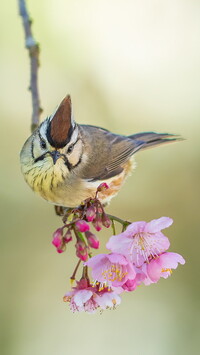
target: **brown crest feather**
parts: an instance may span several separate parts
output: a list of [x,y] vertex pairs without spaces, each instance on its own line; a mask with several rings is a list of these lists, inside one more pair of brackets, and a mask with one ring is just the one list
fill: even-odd
[[72,127],[71,122],[72,109],[71,108],[71,99],[69,95],[67,95],[60,104],[53,117],[50,123],[49,132],[48,136],[49,135],[48,139],[53,146],[58,147],[62,147],[67,143],[71,129],[70,128]]

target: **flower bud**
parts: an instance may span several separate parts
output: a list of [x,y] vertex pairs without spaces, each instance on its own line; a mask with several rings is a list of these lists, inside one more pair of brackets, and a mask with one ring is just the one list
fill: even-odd
[[97,215],[95,219],[94,219],[92,223],[94,227],[96,230],[96,231],[100,231],[102,228],[102,223],[100,215]]
[[58,228],[54,233],[53,235],[53,239],[52,244],[57,248],[59,248],[61,246],[62,242],[62,232],[63,232],[62,228]]
[[98,186],[97,191],[100,192],[107,190],[109,188],[108,184],[104,182],[105,183],[102,183]]
[[86,245],[83,241],[79,240],[76,244],[75,246],[78,251],[82,251],[86,249]]
[[87,209],[86,214],[86,218],[88,222],[92,222],[96,216],[96,210],[94,206],[91,206]]
[[102,223],[104,227],[109,228],[111,225],[111,221],[105,213],[103,213],[102,216]]
[[75,223],[77,229],[81,232],[85,232],[89,230],[90,228],[87,222],[83,220],[80,220]]
[[88,259],[88,255],[87,248],[84,242],[80,241],[78,241],[75,246],[76,248],[76,254],[78,257],[79,258],[83,261],[86,261]]
[[85,235],[87,239],[88,243],[91,248],[98,249],[99,247],[99,241],[97,237],[92,233],[88,231],[84,233],[86,234]]
[[66,243],[69,243],[72,239],[72,234],[70,229],[68,229],[66,233],[65,233],[63,237],[63,241]]

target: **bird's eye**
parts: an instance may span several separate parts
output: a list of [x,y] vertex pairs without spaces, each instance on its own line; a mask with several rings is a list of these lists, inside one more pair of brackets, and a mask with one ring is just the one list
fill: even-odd
[[40,143],[40,145],[42,149],[46,149],[46,142],[43,140],[41,140]]
[[68,154],[72,152],[74,148],[74,146],[72,145],[70,145],[67,150],[67,152]]

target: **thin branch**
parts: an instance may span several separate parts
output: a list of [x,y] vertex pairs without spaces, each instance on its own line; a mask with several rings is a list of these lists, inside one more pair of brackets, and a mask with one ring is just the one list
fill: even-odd
[[31,130],[34,131],[38,127],[40,115],[42,111],[40,104],[39,94],[38,87],[38,78],[39,58],[39,54],[40,50],[39,45],[35,40],[32,34],[31,27],[32,22],[28,13],[25,0],[18,0],[19,13],[22,18],[22,20],[25,36],[25,46],[29,52],[30,62],[30,88],[32,99],[32,109]]
[[120,218],[106,213],[107,217],[113,221],[113,220],[122,224],[123,225],[127,226],[132,223],[128,221],[124,221],[124,220]]

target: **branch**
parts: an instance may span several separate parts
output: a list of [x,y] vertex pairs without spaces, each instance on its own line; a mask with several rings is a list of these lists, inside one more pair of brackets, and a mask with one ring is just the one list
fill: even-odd
[[35,40],[32,35],[31,26],[32,22],[27,11],[26,4],[25,0],[18,0],[19,13],[22,18],[23,26],[25,34],[25,46],[29,52],[30,62],[30,88],[32,99],[32,109],[31,130],[32,132],[38,127],[39,123],[39,118],[42,111],[40,104],[39,94],[38,87],[38,78],[39,58],[39,54],[40,50],[39,45]]

